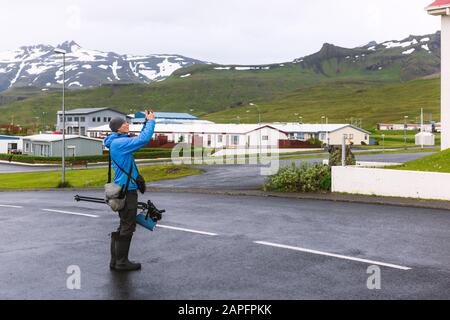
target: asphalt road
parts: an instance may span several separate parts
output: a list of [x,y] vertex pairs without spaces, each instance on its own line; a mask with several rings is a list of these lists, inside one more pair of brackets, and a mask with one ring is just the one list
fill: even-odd
[[[164,188],[189,188],[212,189],[243,190],[260,189],[267,176],[262,175],[261,167],[269,168],[271,165],[267,164],[263,166],[257,165],[231,165],[197,166],[205,172],[201,175],[190,176],[181,179],[160,181],[150,184],[150,186]],[[382,154],[355,156],[358,161],[390,162],[401,163],[420,158],[433,153],[413,153],[411,154]],[[289,166],[293,163],[299,164],[302,162],[310,162],[308,163],[322,162],[323,158],[311,158],[309,159],[280,160],[279,166]]]
[[[102,204],[77,203],[73,201],[74,192],[51,191],[47,192],[0,192],[0,299],[427,299],[450,299],[450,213],[446,211],[372,205],[271,198],[220,196],[210,195],[157,193],[151,194],[152,201],[168,210],[160,227],[154,233],[138,227],[131,251],[131,257],[143,263],[143,270],[129,275],[109,271],[109,232],[115,229],[119,219]],[[68,278],[67,267],[77,265],[81,272],[81,290],[69,290],[65,284]],[[381,290],[367,289],[368,266],[380,265]],[[88,192],[92,196],[101,196],[101,192]]]
[[[357,159],[372,159],[363,161],[402,162],[404,162],[416,159],[434,153],[422,153],[400,154],[382,154],[367,156],[358,156],[357,153],[361,151],[355,149],[355,152]],[[31,172],[40,172],[61,170],[61,166],[29,166],[19,165],[2,162],[0,162],[0,173],[8,173]],[[163,162],[159,163],[153,162],[155,163],[142,163],[138,164],[139,166],[148,165],[166,164],[169,162]],[[107,167],[107,165],[90,165],[89,168],[103,168]],[[289,161],[286,160],[281,163],[290,163],[293,161],[289,160]],[[73,170],[70,166],[65,168],[68,170]],[[80,169],[84,169],[81,167],[75,167],[75,170]],[[315,159],[315,161],[322,161],[322,158],[318,159]],[[312,161],[314,159],[308,159],[308,161]],[[295,160],[298,162],[299,160]]]

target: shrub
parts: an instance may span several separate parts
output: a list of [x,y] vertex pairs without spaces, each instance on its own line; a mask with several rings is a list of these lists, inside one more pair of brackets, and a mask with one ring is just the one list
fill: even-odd
[[64,184],[61,180],[56,187],[57,188],[63,189],[64,188],[73,188],[73,187],[70,183],[69,181],[65,181]]
[[310,192],[329,191],[331,187],[331,175],[330,168],[321,164],[314,164],[314,165],[304,162],[299,166],[294,164],[290,167],[282,167],[277,174],[267,179],[263,187],[265,191],[296,192]]
[[311,138],[307,141],[310,145],[312,147],[317,148],[321,148],[322,146],[322,142],[320,140],[313,137]]
[[323,176],[320,182],[320,186],[321,190],[327,191],[331,191],[332,183],[332,178],[330,170],[325,176]]
[[[335,146],[330,149],[329,165],[330,167],[335,166],[341,166],[342,164],[342,147],[340,146]],[[356,160],[354,155],[350,147],[346,146],[346,165],[354,165],[356,164]]]

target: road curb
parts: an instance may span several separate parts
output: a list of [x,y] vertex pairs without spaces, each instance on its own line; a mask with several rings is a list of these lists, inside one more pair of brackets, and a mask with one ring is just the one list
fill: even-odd
[[151,192],[187,193],[215,195],[238,196],[268,197],[306,200],[312,200],[336,202],[359,203],[368,204],[397,206],[402,207],[425,208],[431,209],[450,210],[450,201],[426,200],[403,198],[398,198],[370,196],[330,193],[293,193],[267,192],[260,190],[222,190],[186,188],[170,188],[150,187],[146,189]]
[[[395,206],[400,207],[421,208],[443,210],[450,210],[450,201],[428,200],[423,200],[407,198],[382,197],[372,196],[331,193],[294,193],[266,192],[257,189],[251,190],[221,190],[194,188],[175,188],[147,187],[147,195],[152,192],[157,193],[188,193],[195,194],[216,195],[248,197],[280,198],[304,200],[310,200],[336,202]],[[19,190],[0,190],[0,194],[4,193],[13,192],[71,192],[86,193],[90,191],[104,191],[103,188],[78,189],[74,188],[64,189],[37,189]]]

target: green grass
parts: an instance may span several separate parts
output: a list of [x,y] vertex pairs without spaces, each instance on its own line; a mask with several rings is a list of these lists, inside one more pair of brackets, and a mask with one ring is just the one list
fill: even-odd
[[[349,122],[350,117],[363,118],[363,128],[374,129],[377,122],[400,122],[406,114],[412,119],[418,116],[422,107],[428,112],[432,112],[437,120],[440,114],[440,79],[425,79],[401,82],[397,69],[388,70],[378,73],[364,71],[363,65],[360,69],[340,66],[340,72],[332,74],[331,70],[338,67],[331,60],[323,66],[331,76],[326,76],[295,64],[288,64],[284,67],[272,66],[270,70],[248,71],[222,70],[214,70],[214,66],[196,66],[180,70],[165,81],[148,84],[122,85],[110,85],[92,89],[66,91],[66,110],[82,107],[94,107],[107,106],[128,113],[150,107],[157,111],[188,112],[207,120],[228,123],[258,123],[258,109],[249,105],[250,101],[256,103],[261,110],[262,122],[290,122],[299,121],[298,114],[303,117],[302,121],[306,123],[320,123],[322,115],[326,115],[331,123]],[[61,107],[61,92],[36,92],[33,88],[27,89],[34,93],[26,94],[27,90],[18,88],[3,94],[9,96],[19,95],[29,97],[24,100],[0,105],[0,123],[10,123],[13,118],[15,124],[31,126],[36,124],[39,128],[56,124],[56,113]],[[191,73],[191,77],[180,79],[179,75]]]
[[[371,151],[361,152],[355,153],[355,156],[373,155],[384,154],[403,154],[420,153],[437,152],[440,150],[437,148],[432,148],[428,149],[404,149],[381,151]],[[305,159],[312,158],[325,158],[323,159],[329,158],[329,154],[311,154],[309,155],[294,155],[280,156],[281,161],[282,160]]]
[[[295,90],[281,98],[268,101],[262,101],[258,104],[263,122],[288,121],[292,122],[299,121],[299,116],[303,116],[302,121],[306,123],[321,123],[321,116],[326,115],[331,123],[349,123],[351,117],[362,118],[364,128],[371,130],[375,128],[377,123],[383,122],[390,123],[403,123],[404,116],[409,116],[411,120],[420,115],[420,108],[424,108],[427,113],[433,113],[435,120],[440,118],[440,79],[432,79],[428,80],[416,80],[405,82],[392,83],[344,81],[321,84]],[[241,123],[254,123],[258,121],[258,113],[257,108],[247,105],[238,108],[228,109],[215,113],[205,115],[203,119],[219,122],[237,122],[238,116]]]
[[[0,190],[18,189],[23,190],[39,188],[56,188],[61,179],[61,171],[53,171],[49,172],[14,173],[0,174]],[[144,177],[146,182],[150,182],[167,179],[174,179],[197,174],[201,174],[200,170],[182,166],[166,165],[160,165],[156,166],[144,166],[140,167],[140,172]],[[72,187],[79,188],[87,188],[102,187],[107,181],[107,168],[99,169],[77,170],[66,171],[66,179]]]
[[416,171],[439,172],[450,173],[450,149],[436,154],[408,162],[400,166],[390,167],[390,169],[407,170]]
[[[383,148],[383,141],[382,134],[386,135],[384,139],[384,144],[386,148],[401,148],[405,146],[404,131],[383,131],[373,130],[371,137],[376,139],[380,143],[376,148]],[[415,135],[418,133],[414,131],[407,131],[406,140],[407,141],[406,146],[408,147],[415,146]],[[441,133],[435,133],[435,140],[436,146],[439,146],[441,142]]]

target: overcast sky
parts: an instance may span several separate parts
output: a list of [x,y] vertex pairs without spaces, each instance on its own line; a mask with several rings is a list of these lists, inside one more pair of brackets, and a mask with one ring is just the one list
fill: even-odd
[[41,0],[37,1],[16,0],[0,2],[0,28],[1,32],[0,51],[11,50],[23,45],[36,44],[48,44],[55,45],[66,40],[74,40],[82,46],[87,48],[126,54],[175,53],[207,61],[228,64],[258,64],[290,61],[319,50],[324,42],[346,47],[356,47],[374,40],[379,42],[396,39],[400,40],[412,34],[419,35],[435,32],[440,29],[440,18],[427,15],[424,9],[433,0],[235,0]]

